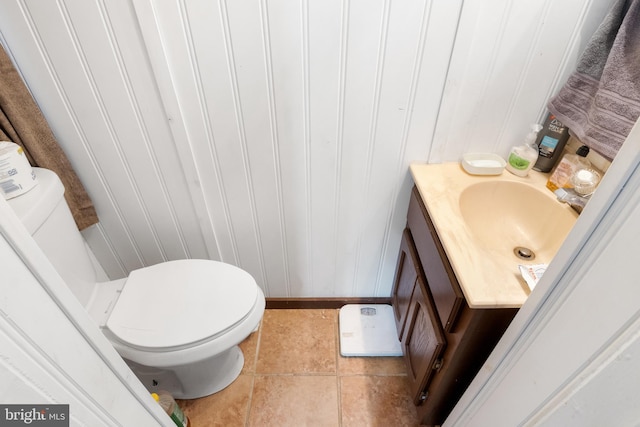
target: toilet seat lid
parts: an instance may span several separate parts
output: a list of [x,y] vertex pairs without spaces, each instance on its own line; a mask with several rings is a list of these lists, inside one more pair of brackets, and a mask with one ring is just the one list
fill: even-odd
[[258,287],[252,276],[241,269],[225,263],[208,260],[181,260],[167,262],[135,270],[130,275],[106,324],[107,328],[119,339],[130,346],[150,350],[161,350],[181,348],[206,341],[232,327],[239,322],[251,311],[258,295]]

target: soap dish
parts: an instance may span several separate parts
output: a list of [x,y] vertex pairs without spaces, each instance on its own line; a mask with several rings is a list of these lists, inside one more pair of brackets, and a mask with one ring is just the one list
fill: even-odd
[[501,157],[495,154],[489,153],[468,153],[463,155],[461,165],[466,172],[473,175],[500,175],[506,166],[505,160]]

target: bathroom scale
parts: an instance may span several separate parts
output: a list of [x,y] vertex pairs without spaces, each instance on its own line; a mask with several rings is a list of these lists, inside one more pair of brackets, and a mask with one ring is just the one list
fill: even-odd
[[402,350],[397,335],[393,311],[391,305],[381,304],[368,305],[358,304],[350,304],[342,307],[339,312],[340,346],[340,352],[342,356],[402,356]]

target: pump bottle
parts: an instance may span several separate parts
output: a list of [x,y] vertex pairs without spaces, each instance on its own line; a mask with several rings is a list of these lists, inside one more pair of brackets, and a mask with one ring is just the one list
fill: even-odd
[[513,174],[522,177],[526,177],[538,158],[538,148],[536,144],[537,134],[542,128],[542,126],[538,124],[532,124],[530,131],[521,145],[517,145],[511,148],[507,161],[506,169]]

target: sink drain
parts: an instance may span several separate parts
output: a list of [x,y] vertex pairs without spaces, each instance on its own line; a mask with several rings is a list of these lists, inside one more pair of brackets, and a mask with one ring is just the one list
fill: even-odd
[[513,251],[516,256],[521,259],[526,260],[532,260],[536,257],[535,256],[534,252],[528,248],[519,246],[515,247]]

